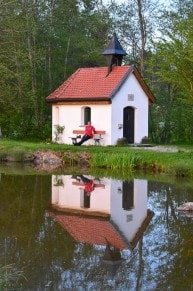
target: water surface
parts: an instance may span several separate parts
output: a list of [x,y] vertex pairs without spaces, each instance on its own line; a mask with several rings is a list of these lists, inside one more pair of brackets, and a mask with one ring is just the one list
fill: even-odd
[[2,267],[7,267],[11,275],[3,286],[11,286],[9,290],[193,290],[192,272],[193,264],[193,218],[177,211],[177,206],[187,201],[193,201],[193,182],[184,180],[165,182],[157,179],[133,178],[125,181],[109,177],[97,177],[83,173],[76,175],[62,175],[41,174],[26,175],[26,171],[20,171],[19,175],[15,171],[5,172],[0,173],[0,195],[1,199],[0,210],[0,223],[1,227],[0,238],[0,255],[1,277],[3,271]]

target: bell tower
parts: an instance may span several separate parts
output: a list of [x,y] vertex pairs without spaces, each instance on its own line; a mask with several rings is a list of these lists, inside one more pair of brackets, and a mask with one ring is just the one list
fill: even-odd
[[123,56],[127,55],[126,51],[124,50],[123,49],[116,35],[116,33],[114,33],[112,38],[111,40],[102,54],[106,57],[107,61],[108,69],[108,74],[110,74],[113,68],[113,66],[121,66],[122,62]]

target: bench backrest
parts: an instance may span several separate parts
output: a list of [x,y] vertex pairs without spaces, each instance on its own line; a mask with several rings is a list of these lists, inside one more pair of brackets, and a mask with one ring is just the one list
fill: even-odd
[[[73,134],[84,134],[85,132],[85,130],[73,130]],[[105,131],[99,130],[95,130],[95,134],[105,134]]]
[[[85,183],[76,181],[74,181],[73,180],[72,185],[81,186],[85,186]],[[96,188],[100,187],[105,188],[105,185],[103,184],[94,184],[95,189]]]

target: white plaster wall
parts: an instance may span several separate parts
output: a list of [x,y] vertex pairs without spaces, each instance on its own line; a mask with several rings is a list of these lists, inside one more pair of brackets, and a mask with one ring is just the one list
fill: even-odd
[[[81,124],[81,108],[86,106],[74,105],[62,105],[58,106],[54,105],[52,107],[52,112],[53,116],[52,121],[52,141],[55,137],[54,132],[54,124],[60,124],[60,126],[65,126],[63,134],[59,142],[67,144],[72,144],[70,137],[74,136],[72,133],[74,129],[80,129],[84,130],[85,127]],[[107,105],[93,105],[88,103],[89,104],[85,105],[91,108],[91,113],[92,123],[96,130],[103,130],[106,132],[104,138],[101,142],[102,145],[107,145],[111,144],[111,104]],[[94,140],[90,140],[83,144],[87,145],[94,144]]]
[[[112,136],[111,140],[113,145],[116,144],[118,138],[123,138],[123,128],[118,130],[118,124],[123,124],[123,108],[130,106],[135,109],[135,117],[134,140],[135,143],[140,143],[142,138],[145,136],[148,136],[148,108],[149,104],[148,99],[137,80],[133,74],[131,74],[124,84],[119,92],[114,96],[112,106]],[[128,101],[128,94],[134,94],[134,101]]]
[[[59,175],[61,176],[52,175],[52,204],[62,208],[62,207],[74,209],[81,209],[81,199],[84,188],[84,186],[81,186],[73,185],[73,181],[77,180],[73,179],[71,175]],[[89,210],[93,211],[94,210],[98,210],[98,211],[110,213],[110,180],[106,178],[103,178],[100,183],[105,185],[105,187],[104,188],[100,187],[96,187],[92,193],[91,192],[90,201],[90,206]],[[57,178],[58,178],[63,181],[63,185],[59,186],[55,186],[55,183]],[[89,177],[87,178],[94,179],[94,178],[90,176],[86,176]]]

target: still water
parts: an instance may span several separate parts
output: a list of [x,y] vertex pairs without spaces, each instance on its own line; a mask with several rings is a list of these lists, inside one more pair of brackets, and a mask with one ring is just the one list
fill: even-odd
[[117,290],[193,290],[193,217],[177,211],[177,207],[187,201],[193,201],[193,181],[177,180],[154,178],[142,178],[136,177],[125,181],[109,177],[97,177],[82,173],[78,175],[66,174],[41,174],[26,175],[25,171],[19,173],[5,172],[0,173],[0,224],[1,228],[0,237],[0,290]]

